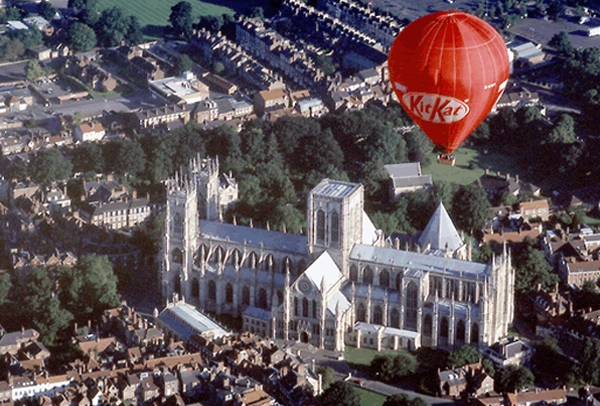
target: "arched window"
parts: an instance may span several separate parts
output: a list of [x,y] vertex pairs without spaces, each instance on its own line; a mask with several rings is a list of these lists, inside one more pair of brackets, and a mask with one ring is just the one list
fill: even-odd
[[212,258],[214,263],[219,264],[220,264],[223,262],[224,258],[225,257],[223,248],[220,246],[218,246],[215,250]]
[[440,322],[440,337],[444,338],[448,338],[449,334],[449,325],[448,321],[446,317],[443,317]]
[[207,246],[204,244],[202,244],[199,249],[201,259],[205,262],[208,258],[208,254],[209,250]]
[[241,254],[239,250],[238,249],[234,249],[231,254],[230,257],[231,265],[235,267],[237,269],[240,267],[241,263]]
[[233,288],[231,284],[229,283],[227,283],[225,289],[225,301],[228,303],[233,303]]
[[192,292],[192,296],[196,298],[199,297],[199,282],[197,278],[194,278],[192,281],[192,287],[191,285]]
[[357,321],[366,322],[366,311],[365,307],[363,303],[360,303],[357,308],[356,315]]
[[299,316],[299,307],[298,298],[296,297],[294,297],[294,316]]
[[391,310],[390,317],[390,326],[394,328],[400,328],[400,317],[399,312],[396,307]]
[[379,285],[383,287],[389,287],[389,283],[390,277],[389,272],[385,269],[384,269],[380,272],[379,277]]
[[407,287],[406,292],[406,296],[405,329],[412,331],[416,331],[417,325],[418,299],[418,288],[414,282],[410,282]]
[[309,317],[309,303],[307,298],[303,298],[302,301],[302,316],[305,317]]
[[250,290],[248,286],[243,286],[242,289],[242,304],[245,305],[250,305]]
[[339,246],[339,217],[337,213],[336,212],[332,212],[330,216],[331,220],[331,239],[330,243],[331,247],[336,248],[340,247]]
[[258,260],[257,254],[255,252],[251,252],[248,257],[247,262],[247,266],[251,269],[256,269],[257,264]]
[[398,273],[396,276],[396,281],[395,286],[396,290],[401,290],[402,282],[402,277],[401,273]]
[[463,320],[459,320],[457,323],[456,328],[456,338],[457,342],[461,343],[465,341],[465,324]]
[[478,324],[476,323],[474,323],[471,328],[471,343],[476,344],[480,343],[479,342],[479,331]]
[[317,313],[318,313],[317,302],[314,300],[313,299],[311,304],[312,306],[312,318],[314,319],[318,318]]
[[382,308],[378,305],[374,308],[373,312],[372,323],[374,324],[383,325],[383,313]]
[[208,281],[207,290],[207,295],[209,300],[216,300],[216,285],[215,281],[211,280]]
[[171,259],[173,263],[182,264],[183,262],[183,257],[182,250],[181,250],[178,248],[174,248],[172,251],[171,255]]
[[290,258],[286,256],[282,262],[281,271],[281,273],[285,274],[288,270],[289,271],[291,272],[292,268],[293,268],[291,259]]
[[176,213],[173,221],[174,228],[173,230],[175,234],[182,234],[183,232],[183,223],[182,218],[179,213]]
[[279,290],[277,292],[277,303],[278,305],[282,305],[283,303],[283,292]]
[[357,266],[353,264],[350,268],[350,280],[354,282],[358,282],[358,271]]
[[373,282],[373,273],[372,269],[368,266],[364,268],[363,273],[363,278],[362,283],[365,284],[372,284]]
[[258,296],[256,302],[256,307],[262,308],[263,309],[267,309],[268,305],[267,304],[267,293],[265,289],[264,288],[260,288],[258,292]]
[[431,337],[432,335],[432,318],[430,314],[426,314],[424,318],[423,327],[423,333],[425,337]]
[[319,209],[317,212],[317,218],[316,235],[317,243],[320,244],[324,244],[325,238],[325,215],[323,211]]
[[275,269],[275,262],[272,254],[268,254],[265,259],[264,262],[264,267],[265,271],[271,271]]

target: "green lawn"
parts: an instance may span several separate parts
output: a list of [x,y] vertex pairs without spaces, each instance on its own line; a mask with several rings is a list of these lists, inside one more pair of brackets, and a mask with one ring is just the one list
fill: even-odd
[[349,346],[345,346],[345,359],[348,364],[352,367],[356,369],[363,369],[368,368],[371,362],[377,355],[392,354],[398,353],[393,350],[378,351],[374,349],[366,348],[358,348]]
[[[100,0],[100,9],[110,8],[114,6],[120,7],[126,15],[134,15],[138,17],[146,35],[151,35],[160,31],[160,28],[169,24],[168,19],[172,7],[181,0],[130,0],[126,1],[118,0]],[[225,14],[230,14],[243,13],[256,6],[261,6],[266,8],[269,4],[269,0],[222,0],[218,1],[214,0],[186,0],[193,6],[194,22],[197,22],[200,16],[213,16]]]
[[513,177],[516,173],[521,175],[525,172],[516,164],[512,158],[503,155],[492,153],[484,153],[481,151],[473,148],[461,146],[453,155],[456,157],[456,163],[453,167],[436,163],[436,154],[431,154],[431,164],[422,168],[423,174],[431,174],[434,182],[444,181],[464,185],[471,183],[484,174],[485,169],[489,169],[491,173],[499,172],[503,174],[509,173]]
[[386,397],[380,394],[373,392],[369,390],[358,387],[355,387],[355,391],[360,395],[361,401],[361,406],[380,406],[386,401]]

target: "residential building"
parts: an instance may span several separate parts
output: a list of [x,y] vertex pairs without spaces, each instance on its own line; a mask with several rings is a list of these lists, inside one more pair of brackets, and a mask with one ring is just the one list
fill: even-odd
[[384,166],[388,174],[390,181],[390,198],[398,198],[403,193],[411,192],[417,190],[430,188],[434,185],[430,174],[423,175],[421,171],[420,162],[411,163],[387,165]]
[[164,101],[165,103],[188,104],[193,104],[201,101],[209,97],[209,90],[208,86],[198,80],[192,72],[184,72],[183,76],[170,77],[154,80],[149,80],[148,85],[150,92],[152,98]]
[[106,133],[104,127],[101,123],[97,122],[90,123],[83,123],[75,128],[75,135],[77,140],[81,142],[97,142],[102,140]]

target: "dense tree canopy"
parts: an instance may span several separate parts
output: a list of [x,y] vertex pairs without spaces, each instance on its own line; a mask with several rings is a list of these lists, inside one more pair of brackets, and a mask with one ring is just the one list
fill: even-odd
[[323,390],[326,390],[334,381],[335,375],[335,371],[333,368],[326,366],[319,366],[316,370],[316,375],[321,375],[322,379],[322,386]]
[[450,368],[454,368],[476,363],[483,358],[483,354],[476,348],[472,346],[468,345],[463,345],[453,350],[449,355],[447,361],[447,366]]
[[22,326],[36,329],[40,334],[42,342],[49,347],[57,343],[60,332],[68,327],[73,318],[70,312],[61,307],[59,299],[55,294],[55,284],[48,270],[38,266],[25,275],[22,281],[14,286],[10,294],[9,312],[5,313],[3,324],[7,323],[6,327],[14,331]]
[[400,351],[396,354],[392,355],[393,354],[377,355],[372,361],[370,365],[370,371],[373,376],[386,382],[397,382],[401,379],[413,373],[417,370],[418,364],[417,360],[415,356],[405,351]]
[[62,268],[60,274],[60,283],[61,289],[60,298],[65,308],[71,311],[77,321],[84,322],[90,319],[98,319],[107,308],[116,307],[120,303],[117,291],[117,279],[113,271],[112,265],[106,256],[87,255],[78,259],[76,267],[70,268]]
[[337,381],[332,384],[318,397],[316,398],[318,406],[360,406],[360,397],[349,383],[342,381]]
[[533,385],[534,379],[535,378],[532,372],[527,368],[514,365],[508,365],[497,372],[494,381],[495,391],[499,393],[513,393],[524,389]]
[[469,184],[459,188],[452,200],[452,218],[456,226],[460,229],[472,234],[476,231],[483,229],[491,218],[491,205],[487,198],[486,192],[478,184]]
[[189,2],[185,1],[180,1],[171,8],[171,12],[169,18],[173,31],[177,36],[181,36],[185,38],[189,38],[193,31],[193,27],[192,6]]
[[94,31],[91,27],[84,23],[75,22],[69,27],[68,34],[69,41],[74,50],[79,51],[88,51],[96,45],[97,41],[96,33]]
[[38,152],[30,162],[29,168],[33,181],[44,186],[49,186],[54,182],[61,181],[65,181],[70,178],[72,171],[72,163],[57,149],[50,149],[50,150]]
[[538,248],[534,240],[526,239],[525,244],[515,251],[514,259],[516,271],[515,280],[515,293],[522,294],[534,290],[540,285],[544,289],[548,289],[558,282],[558,276],[552,272],[552,267],[546,258],[544,251]]

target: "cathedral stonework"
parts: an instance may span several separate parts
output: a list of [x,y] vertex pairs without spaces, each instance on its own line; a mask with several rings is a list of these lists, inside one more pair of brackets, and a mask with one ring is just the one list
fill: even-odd
[[[161,275],[163,296],[170,299],[175,293],[201,309],[242,318],[244,330],[267,336],[310,343],[318,347],[342,351],[345,345],[381,349],[416,348],[420,346],[451,347],[464,344],[489,345],[506,335],[514,313],[514,270],[511,265],[510,252],[506,249],[488,265],[470,261],[470,247],[464,243],[441,202],[423,233],[400,249],[400,240],[385,240],[364,211],[364,193],[361,184],[324,179],[309,193],[307,209],[307,237],[220,222],[219,187],[214,175],[218,170],[218,160],[193,160],[187,173],[166,181],[167,193],[166,227],[163,242]],[[230,175],[226,182],[237,185]]]

